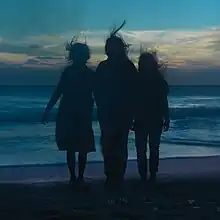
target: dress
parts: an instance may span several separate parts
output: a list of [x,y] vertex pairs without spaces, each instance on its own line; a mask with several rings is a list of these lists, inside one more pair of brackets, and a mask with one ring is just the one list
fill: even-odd
[[92,124],[93,98],[93,82],[94,72],[86,66],[82,68],[77,68],[72,65],[66,68],[62,74],[60,80],[59,85],[61,89],[62,93],[62,97],[60,101],[56,123],[56,142],[59,150],[61,151],[70,150],[74,152],[80,152],[87,153],[95,151],[94,135],[93,133]]

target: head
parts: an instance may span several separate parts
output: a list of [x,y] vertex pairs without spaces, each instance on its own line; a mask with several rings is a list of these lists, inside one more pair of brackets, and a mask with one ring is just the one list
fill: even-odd
[[118,57],[116,58],[123,57],[127,56],[129,46],[120,35],[117,34],[120,29],[125,25],[125,20],[122,25],[120,27],[115,30],[115,29],[111,32],[109,37],[107,39],[105,45],[105,52],[106,54],[109,58],[114,57]]
[[90,58],[90,50],[87,44],[85,43],[80,43],[75,41],[73,37],[73,40],[69,43],[67,44],[66,49],[68,52],[67,60],[75,64],[84,65],[87,63]]
[[159,67],[156,57],[155,59],[155,55],[149,52],[145,52],[141,54],[139,58],[138,67],[139,72],[143,72],[149,75],[157,74],[159,71]]

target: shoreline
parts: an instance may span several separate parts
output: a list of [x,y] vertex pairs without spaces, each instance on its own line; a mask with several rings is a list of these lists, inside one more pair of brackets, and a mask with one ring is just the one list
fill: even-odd
[[[0,170],[6,168],[20,168],[42,167],[59,167],[66,166],[66,163],[64,162],[56,162],[54,163],[48,163],[42,164],[44,163],[29,164],[5,165],[0,165]],[[181,159],[179,160],[188,159],[201,159],[216,158],[220,158],[220,152],[219,155],[202,155],[194,156],[196,155],[188,156],[170,156],[160,157],[160,161],[167,160],[176,160]],[[103,164],[103,160],[89,160],[87,163],[88,165],[91,164]],[[128,162],[136,162],[136,159],[128,159]],[[77,164],[77,161],[76,162]]]
[[[168,182],[183,181],[192,179],[213,180],[220,180],[220,156],[202,156],[198,157],[193,157],[161,158],[159,167],[158,178],[159,182]],[[28,184],[41,183],[66,182],[69,178],[69,175],[66,163],[60,164],[33,165],[19,166],[8,166],[0,167],[0,184],[15,183],[15,184],[22,183]],[[88,163],[85,173],[85,179],[92,181],[102,180],[105,178],[103,166],[103,161],[94,162],[92,161]],[[137,165],[136,160],[129,160],[127,166],[126,174],[124,179],[138,179],[139,177],[137,169]]]

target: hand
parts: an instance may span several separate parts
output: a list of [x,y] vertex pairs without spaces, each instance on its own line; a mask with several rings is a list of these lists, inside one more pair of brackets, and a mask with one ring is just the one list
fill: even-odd
[[169,119],[165,119],[163,125],[163,131],[166,132],[169,130],[170,124],[170,120]]
[[133,121],[130,129],[131,131],[135,131],[135,126]]
[[45,111],[42,117],[41,121],[43,124],[47,124],[48,123],[47,119],[48,119],[49,112],[45,110]]

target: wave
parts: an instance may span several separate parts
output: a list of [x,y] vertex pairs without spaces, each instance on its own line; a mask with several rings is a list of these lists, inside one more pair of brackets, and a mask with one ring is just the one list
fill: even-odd
[[[36,123],[40,122],[44,112],[44,108],[17,108],[19,109],[15,109],[12,111],[0,111],[0,122],[4,122],[21,123]],[[48,120],[48,122],[55,122],[56,120],[57,113],[57,109],[53,109],[50,113]],[[93,121],[97,121],[96,110],[93,113]]]
[[175,108],[170,108],[170,111],[171,119],[177,119],[194,118],[192,117],[201,118],[207,118],[220,117],[220,107],[216,107],[200,106],[190,106],[192,107],[182,108],[179,107]]
[[[40,121],[44,110],[43,108],[13,108],[12,110],[0,109],[0,122],[5,122],[24,123],[36,123]],[[181,108],[179,107],[173,108],[171,106],[170,111],[171,119],[174,120],[192,118],[207,118],[220,117],[220,107],[203,107],[199,106],[201,107],[193,107]],[[55,122],[56,119],[57,109],[53,109],[50,115],[49,120],[51,122]],[[97,113],[96,108],[94,108],[93,115],[93,121],[97,121]]]
[[217,141],[211,140],[197,140],[181,139],[178,140],[174,138],[170,138],[172,139],[163,140],[163,138],[161,142],[163,143],[175,145],[179,145],[190,146],[188,147],[192,146],[209,147],[220,147],[220,141],[216,140]]

